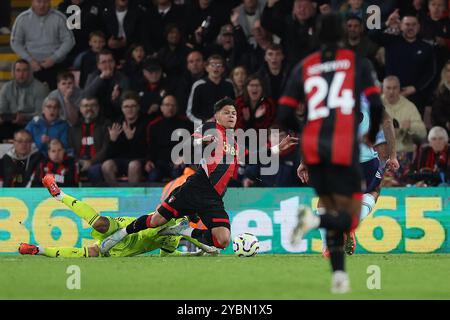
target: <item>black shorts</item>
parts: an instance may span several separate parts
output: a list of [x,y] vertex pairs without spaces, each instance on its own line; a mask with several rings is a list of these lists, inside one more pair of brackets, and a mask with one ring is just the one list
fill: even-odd
[[326,195],[337,194],[352,197],[357,197],[361,195],[362,186],[362,179],[359,165],[351,166],[343,166],[326,164],[321,164],[317,165],[312,165],[308,166],[309,179],[309,183],[316,191],[319,196]]
[[201,219],[204,225],[210,230],[215,227],[225,227],[230,229],[230,223],[228,214],[225,210],[222,198],[217,194],[208,180],[201,181],[195,175],[188,178],[186,182],[173,190],[165,200],[158,206],[157,210],[162,216],[168,220],[175,218],[197,214]]

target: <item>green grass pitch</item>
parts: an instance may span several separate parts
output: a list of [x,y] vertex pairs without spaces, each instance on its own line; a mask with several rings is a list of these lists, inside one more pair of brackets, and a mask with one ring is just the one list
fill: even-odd
[[[450,299],[450,255],[442,254],[359,254],[346,259],[351,281],[352,293],[337,296],[329,293],[330,285],[330,263],[319,255],[261,255],[250,258],[241,258],[226,255],[217,257],[171,257],[145,256],[129,258],[54,259],[38,256],[0,256],[0,299],[187,299],[268,299],[272,300],[285,299]],[[70,264],[79,266],[81,273],[81,289],[69,290],[66,286],[67,279],[72,275],[66,273]],[[368,290],[366,282],[371,275],[366,272],[369,265],[376,265],[380,267],[381,275],[381,289]]]

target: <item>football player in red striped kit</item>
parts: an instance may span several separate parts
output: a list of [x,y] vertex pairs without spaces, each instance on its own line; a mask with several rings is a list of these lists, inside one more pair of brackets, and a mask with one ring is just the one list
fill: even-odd
[[[205,230],[192,228],[186,219],[174,227],[169,227],[158,234],[163,235],[176,234],[186,236],[207,253],[217,253],[217,248],[222,249],[228,246],[230,239],[230,224],[229,217],[224,207],[223,198],[229,181],[237,175],[238,163],[238,146],[234,132],[237,119],[235,101],[229,98],[223,98],[214,104],[214,115],[215,121],[205,123],[196,130],[192,136],[194,146],[204,148],[197,172],[188,178],[185,183],[174,189],[164,201],[157,208],[154,214],[141,216],[125,228],[121,229],[103,241],[100,247],[101,252],[105,253],[117,243],[129,234],[135,233],[148,228],[155,228],[164,224],[173,217],[190,216],[198,215],[207,229]],[[280,142],[280,144],[271,148],[272,154],[277,154],[297,143],[298,139],[288,136]]]
[[357,133],[359,121],[361,92],[367,97],[371,107],[371,127],[366,138],[373,143],[379,129],[384,108],[379,95],[380,90],[375,85],[375,74],[369,60],[358,57],[352,50],[343,49],[343,22],[340,16],[336,14],[322,15],[317,28],[321,49],[308,56],[293,69],[284,92],[279,102],[280,117],[292,117],[300,102],[306,105],[307,119],[302,131],[301,142],[302,162],[308,166],[310,183],[316,191],[325,207],[326,213],[320,216],[313,215],[310,208],[303,206],[299,207],[298,222],[293,231],[292,239],[294,243],[309,231],[320,227],[327,229],[327,241],[333,273],[332,280],[332,293],[344,293],[350,290],[349,279],[344,267],[344,233],[355,229],[358,223],[362,197],[361,186],[362,178],[358,161],[359,157],[359,142]]

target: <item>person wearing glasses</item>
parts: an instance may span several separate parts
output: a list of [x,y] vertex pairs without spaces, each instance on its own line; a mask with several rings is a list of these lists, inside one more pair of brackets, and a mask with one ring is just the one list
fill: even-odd
[[213,118],[214,114],[213,105],[214,107],[215,102],[225,97],[228,97],[234,99],[235,97],[233,85],[231,81],[223,77],[225,69],[224,60],[220,55],[211,55],[207,60],[207,64],[206,69],[207,73],[207,77],[199,80],[194,83],[192,87],[190,96],[188,100],[187,111],[187,116],[195,125],[197,127],[201,124]]

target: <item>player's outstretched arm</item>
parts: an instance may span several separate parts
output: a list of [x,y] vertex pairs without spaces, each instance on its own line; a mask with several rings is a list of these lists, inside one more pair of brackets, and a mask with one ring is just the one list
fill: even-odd
[[43,247],[25,243],[21,243],[19,247],[19,253],[23,255],[41,255],[52,258],[83,258],[96,257],[100,256],[98,247],[96,246],[78,248],[74,247],[51,247],[45,248]]

